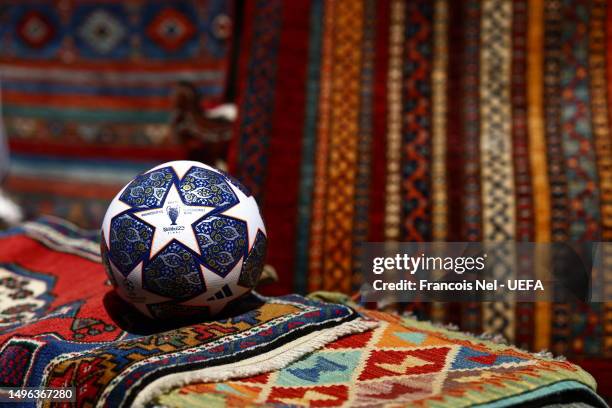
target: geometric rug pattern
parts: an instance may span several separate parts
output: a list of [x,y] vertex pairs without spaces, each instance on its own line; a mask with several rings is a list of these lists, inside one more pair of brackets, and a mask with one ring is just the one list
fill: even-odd
[[365,315],[379,322],[379,327],[371,331],[350,335],[335,341],[280,370],[239,380],[215,383],[186,385],[158,398],[157,402],[168,407],[184,407],[192,405],[239,406],[251,406],[257,404],[278,404],[294,406],[331,407],[344,406],[416,406],[455,407],[494,402],[498,407],[513,398],[515,403],[552,400],[554,395],[575,392],[596,405],[602,403],[594,393],[595,383],[591,376],[575,365],[543,355],[536,355],[522,351],[514,347],[498,344],[407,318],[385,313],[360,310]]
[[[19,227],[0,232],[0,387],[74,387],[76,391],[76,406],[87,407],[97,404],[116,407],[132,406],[137,397],[159,390],[158,383],[179,385],[200,372],[212,372],[225,378],[234,378],[241,373],[261,373],[279,368],[343,335],[369,329],[373,323],[365,321],[352,307],[335,303],[325,303],[295,295],[271,298],[253,294],[234,300],[230,312],[216,316],[214,320],[195,317],[190,319],[154,320],[145,318],[115,294],[101,264],[99,252],[99,233],[89,234],[64,221],[52,218],[23,224]],[[236,370],[235,366],[245,359],[268,357],[249,371]],[[214,378],[210,374],[196,378]],[[53,405],[47,400],[41,406]],[[288,351],[278,356],[279,349]]]
[[201,96],[202,103],[207,107],[223,102],[229,63],[234,2],[221,0],[135,1],[61,1],[35,0],[31,1],[7,0],[0,6],[0,63],[2,118],[11,152],[11,170],[7,188],[14,194],[28,215],[55,214],[87,228],[98,228],[108,200],[133,176],[157,163],[186,156],[182,144],[173,137],[170,123],[173,116],[173,94],[178,81],[189,81]]
[[[319,290],[355,293],[367,270],[361,256],[364,242],[495,241],[547,242],[612,241],[612,107],[612,5],[604,0],[380,0],[311,0],[295,2],[251,1],[245,8],[241,55],[239,114],[230,169],[254,193],[268,218],[266,228],[275,239],[268,248],[268,262],[277,269],[280,282],[269,291],[307,293]],[[608,357],[608,372],[612,363],[612,304],[521,303],[504,306],[494,303],[400,305],[425,319],[456,324],[466,331],[500,334],[521,347],[535,351],[544,349],[573,358]],[[530,269],[527,259],[507,255],[508,262]],[[612,294],[612,281],[600,288]],[[612,255],[604,261],[612,268]]]

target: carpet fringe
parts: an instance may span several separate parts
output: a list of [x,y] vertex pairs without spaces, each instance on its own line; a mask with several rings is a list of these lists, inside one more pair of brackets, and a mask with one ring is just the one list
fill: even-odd
[[555,356],[553,353],[545,349],[538,352],[533,352],[529,351],[510,343],[503,335],[486,332],[476,335],[470,332],[462,331],[454,324],[447,324],[433,323],[434,326],[440,327],[452,331],[458,332],[464,335],[474,337],[483,340],[492,342],[496,344],[512,346],[514,348],[522,352],[532,355],[536,358],[548,360],[561,361],[567,361],[566,357],[562,355]]
[[281,369],[310,353],[319,349],[343,336],[364,332],[375,328],[380,324],[376,321],[359,318],[358,319],[340,324],[339,326],[325,329],[296,340],[270,352],[232,364],[206,368],[182,373],[167,375],[147,385],[138,395],[134,401],[132,407],[143,407],[158,396],[175,388],[194,383],[203,383],[218,382],[253,376]]
[[[466,336],[470,336],[482,340],[492,342],[496,344],[512,346],[514,348],[522,352],[532,355],[536,358],[547,360],[560,361],[567,361],[567,358],[563,355],[558,355],[556,356],[551,352],[545,349],[541,350],[538,352],[533,352],[522,348],[512,344],[502,335],[488,332],[484,332],[478,335],[467,331],[463,331],[456,325],[452,323],[428,322],[434,327],[448,330],[453,332],[460,333]],[[418,320],[412,312],[408,311],[401,312],[402,317],[410,318]]]

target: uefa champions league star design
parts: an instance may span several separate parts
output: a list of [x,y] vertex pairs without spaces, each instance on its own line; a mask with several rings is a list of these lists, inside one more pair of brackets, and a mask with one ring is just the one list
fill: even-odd
[[247,226],[248,238],[248,252],[250,252],[256,239],[258,231],[260,231],[267,236],[262,217],[260,215],[258,206],[253,196],[246,196],[246,194],[232,183],[228,183],[236,196],[239,198],[238,203],[220,214],[245,221]]
[[172,184],[164,201],[162,208],[152,209],[135,212],[132,214],[146,223],[154,227],[154,233],[151,245],[150,260],[163,248],[167,245],[178,235],[180,235],[180,243],[201,256],[201,252],[197,240],[192,228],[193,223],[207,214],[214,209],[214,207],[196,206],[191,206],[184,204],[174,183]]
[[128,184],[119,192],[113,200],[112,205],[107,211],[103,220],[102,231],[103,237],[106,243],[107,248],[111,247],[110,237],[111,235],[111,224],[115,217],[120,214],[128,211],[132,209],[131,206],[116,198],[120,197],[129,185]]
[[[249,287],[240,286],[239,282],[243,265],[243,258],[234,267],[229,274],[222,278],[216,274],[206,270],[205,266],[200,266],[202,275],[207,277],[207,290],[198,296],[183,302],[178,303],[179,305],[194,306],[199,306],[205,303],[209,308],[209,312],[214,315],[221,311],[227,303],[227,297],[237,298],[245,294],[250,291]],[[138,288],[143,287],[142,277],[143,262],[140,262],[125,278],[112,262],[109,262],[113,275],[114,280],[117,284],[120,294],[140,311],[149,317],[151,313],[147,307],[147,304],[165,303],[177,299],[158,295],[150,291],[146,292],[146,300],[139,291]]]
[[142,288],[142,274],[143,262],[138,263],[130,273],[126,277],[121,273],[111,260],[109,263],[113,276],[113,278],[117,285],[118,291],[121,297],[128,301],[144,314],[150,316],[146,303],[160,303],[172,300],[171,298],[160,296],[151,292],[147,292],[145,298],[139,288]]
[[[155,229],[151,247],[150,259],[178,235],[184,231],[193,233],[181,235],[181,243],[196,253],[202,255],[192,228],[193,223],[216,208],[200,205],[186,205],[177,189],[176,185],[172,182],[161,208],[150,208],[132,212],[134,208],[120,200],[114,200],[115,204],[111,212],[107,213],[103,225],[104,236],[109,247],[110,223],[117,215],[129,211],[134,216],[151,226]],[[239,188],[229,181],[228,184],[237,199],[237,203],[220,214],[246,222],[248,234],[248,244],[247,253],[251,250],[255,241],[258,231],[260,231],[265,235],[266,231],[254,196],[248,196]],[[171,166],[180,181],[185,177],[191,166]],[[124,192],[125,188],[118,194],[119,198]],[[157,171],[160,169],[156,168],[150,171]],[[217,171],[210,169],[220,175]]]

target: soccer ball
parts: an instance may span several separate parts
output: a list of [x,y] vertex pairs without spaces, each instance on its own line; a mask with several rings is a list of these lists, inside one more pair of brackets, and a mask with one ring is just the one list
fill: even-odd
[[168,318],[215,315],[239,298],[249,293],[257,283],[263,268],[267,239],[265,227],[254,197],[237,181],[221,171],[196,161],[173,161],[158,166],[138,176],[124,187],[112,201],[105,215],[101,232],[101,252],[106,271],[119,296],[149,317],[163,319]]

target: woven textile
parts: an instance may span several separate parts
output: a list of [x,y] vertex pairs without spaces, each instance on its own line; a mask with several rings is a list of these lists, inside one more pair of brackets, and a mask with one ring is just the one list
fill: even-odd
[[[279,368],[343,335],[368,330],[374,324],[364,320],[349,307],[310,300],[294,295],[277,298],[264,298],[255,295],[237,300],[234,307],[236,313],[206,322],[186,321],[162,324],[145,319],[114,295],[100,262],[99,245],[94,238],[99,234],[86,233],[58,219],[42,219],[1,234],[0,240],[0,387],[75,387],[78,406],[128,406],[141,404],[163,390],[197,380],[203,381],[222,380],[261,373]],[[240,368],[239,362],[255,358],[260,360],[254,367]]]
[[179,80],[189,80],[199,91],[205,104],[217,104],[224,96],[231,35],[233,2],[220,0],[140,1],[63,1],[37,0],[25,1],[3,1],[0,10],[0,74],[2,89],[2,113],[12,155],[12,169],[8,186],[18,197],[28,213],[50,213],[66,217],[84,226],[98,227],[109,189],[120,187],[140,171],[152,167],[150,163],[184,157],[183,149],[170,136],[172,90]]
[[454,332],[409,318],[378,312],[363,312],[381,323],[374,331],[344,337],[278,371],[245,379],[226,382],[188,385],[159,397],[157,403],[169,407],[208,406],[255,406],[263,403],[315,407],[362,406],[370,407],[377,406],[461,407],[482,404],[489,407],[522,406],[532,402],[536,407],[553,403],[581,401],[597,406],[606,406],[593,391],[595,384],[592,377],[578,367],[569,363],[527,353],[511,347]]
[[[269,19],[270,2],[254,1],[246,8],[243,43],[240,129],[266,127],[265,139],[242,130],[233,150],[233,169],[259,197],[267,217],[270,236],[269,261],[279,271],[280,283],[274,293],[338,290],[348,293],[357,289],[360,281],[359,244],[365,241],[575,241],[612,239],[611,183],[610,94],[612,87],[612,9],[606,1],[556,0],[427,1],[307,0],[278,4]],[[611,305],[522,304],[492,303],[485,305],[467,303],[456,307],[417,304],[408,306],[419,316],[456,323],[466,330],[499,333],[525,348],[575,356],[612,356]],[[523,271],[534,267],[511,253],[498,255],[508,263],[498,267],[501,279],[513,263]],[[271,44],[263,61],[255,49],[263,40]],[[252,64],[273,64],[275,69],[251,70]],[[262,81],[275,89],[254,89]],[[254,114],[251,110],[253,97],[259,102]]]

